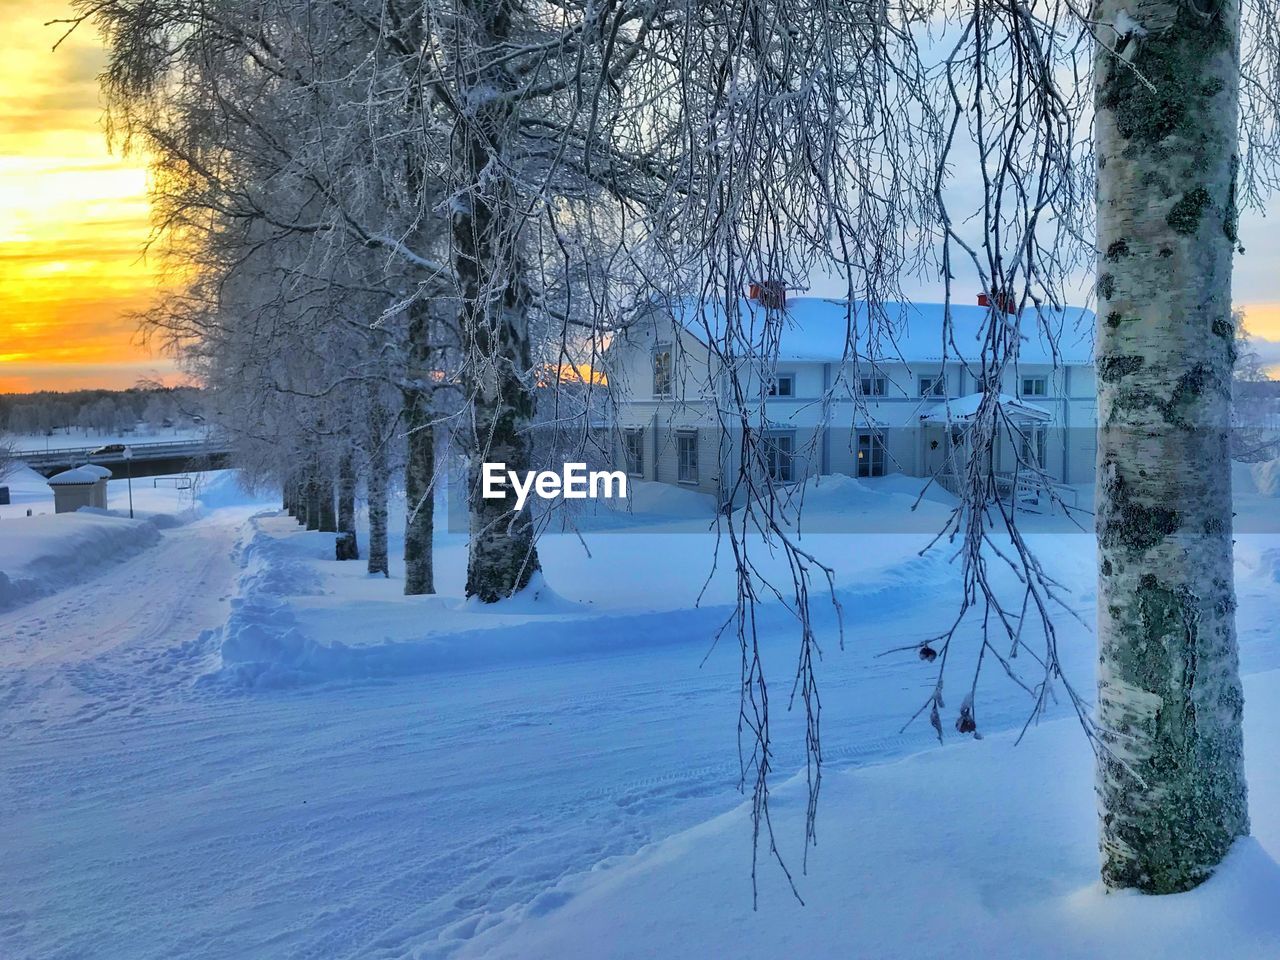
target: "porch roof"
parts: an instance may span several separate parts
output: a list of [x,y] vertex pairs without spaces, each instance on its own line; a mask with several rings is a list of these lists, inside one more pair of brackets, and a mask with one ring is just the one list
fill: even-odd
[[[943,400],[928,411],[919,416],[922,423],[963,423],[973,420],[985,395],[981,393],[975,393],[953,400]],[[1011,418],[1027,421],[1043,422],[1051,419],[1051,413],[1043,407],[1005,394],[998,394],[997,402]]]

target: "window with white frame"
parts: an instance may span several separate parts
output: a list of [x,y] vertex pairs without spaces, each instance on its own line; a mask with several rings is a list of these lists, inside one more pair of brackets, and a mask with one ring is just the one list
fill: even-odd
[[858,477],[876,477],[885,475],[885,451],[882,438],[878,433],[868,432],[858,434],[856,456]]
[[788,483],[794,481],[794,436],[789,433],[768,434],[765,439],[765,447],[766,467],[769,475],[775,482]]
[[683,483],[694,484],[698,483],[698,440],[696,431],[680,431],[677,436],[678,482]]
[[627,472],[632,475],[642,476],[644,472],[644,432],[642,428],[624,430],[624,449]]
[[921,375],[918,380],[920,397],[947,397],[946,380],[945,374],[931,374],[929,375]]
[[673,357],[671,345],[659,343],[655,348],[653,358],[653,397],[670,397],[672,393],[673,370],[672,361]]
[[1047,377],[1041,376],[1024,376],[1021,380],[1021,396],[1026,397],[1043,397],[1047,396]]
[[784,397],[795,397],[795,391],[794,374],[780,374],[775,377],[770,384],[769,391],[769,396]]
[[859,386],[859,394],[863,396],[876,397],[887,396],[887,378],[876,376],[860,377]]

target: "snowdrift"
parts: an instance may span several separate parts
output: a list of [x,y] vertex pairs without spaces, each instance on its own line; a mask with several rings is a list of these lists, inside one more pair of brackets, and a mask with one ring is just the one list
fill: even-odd
[[[803,534],[850,533],[934,533],[943,527],[956,503],[954,498],[922,478],[912,478],[897,474],[879,478],[858,479],[842,474],[817,476],[780,491],[781,512],[786,524],[794,526]],[[740,522],[743,507],[734,513]]]
[[160,525],[154,518],[131,520],[100,511],[84,510],[74,513],[0,519],[0,611],[75,584],[93,576],[103,565],[120,561],[158,542]]
[[[773,825],[805,905],[797,901],[776,865],[761,848],[759,910],[752,910],[750,817],[748,805],[624,858],[555,885],[529,906],[510,910],[462,948],[457,956],[532,960],[582,956],[619,960],[658,957],[832,957],[1098,960],[1112,958],[1271,960],[1280,941],[1280,865],[1280,778],[1265,747],[1248,752],[1250,798],[1256,837],[1240,840],[1216,875],[1191,893],[1162,897],[1106,893],[1098,882],[1092,753],[1075,720],[1045,723],[1016,746],[1015,733],[958,742],[889,764],[829,772],[824,778],[817,825],[819,845],[808,854],[806,875],[799,870],[806,793],[803,773],[773,793]],[[1246,741],[1266,745],[1280,735],[1280,671],[1247,679]]]
[[[325,595],[307,540],[272,533],[273,515],[253,517],[237,555],[243,571],[221,639],[221,666],[205,681],[257,689],[393,678],[478,668],[501,668],[550,660],[609,655],[683,644],[703,652],[731,616],[732,607],[722,603],[684,609],[623,612],[597,609],[559,596],[540,575],[518,596],[491,606],[443,595],[370,601]],[[936,553],[925,557],[912,556],[836,592],[844,608],[918,601],[921,583],[939,583],[951,575],[944,558]],[[788,644],[794,641],[795,620],[781,604],[765,603],[757,616],[762,632]],[[818,621],[836,616],[829,606],[819,601],[813,610]],[[736,643],[731,632],[724,642]]]

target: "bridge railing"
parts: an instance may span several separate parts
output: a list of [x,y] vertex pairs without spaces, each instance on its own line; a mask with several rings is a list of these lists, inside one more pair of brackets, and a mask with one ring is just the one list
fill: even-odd
[[[139,444],[123,444],[132,450],[134,459],[147,459],[151,456],[166,456],[186,451],[226,453],[226,445],[210,438],[185,440],[163,441]],[[120,451],[97,453],[105,444],[90,446],[66,447],[20,451],[16,455],[29,463],[36,463],[77,459],[98,459],[124,461]]]

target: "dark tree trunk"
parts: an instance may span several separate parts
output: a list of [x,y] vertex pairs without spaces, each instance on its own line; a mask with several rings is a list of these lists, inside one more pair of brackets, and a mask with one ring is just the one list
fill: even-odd
[[369,446],[367,461],[367,491],[369,515],[369,536],[368,573],[389,576],[387,541],[388,481],[387,432],[386,414],[381,404],[375,400],[370,415]]
[[332,476],[326,470],[318,480],[319,512],[319,531],[324,532],[337,532],[338,528],[335,507],[335,488]]
[[[457,163],[468,189],[452,216],[455,275],[460,288],[462,336],[469,360],[464,365],[464,384],[471,409],[471,461],[468,483],[470,537],[466,594],[491,603],[521,590],[539,566],[530,509],[515,513],[515,494],[508,489],[505,499],[483,499],[481,480],[482,462],[503,462],[508,470],[526,471],[531,462],[530,433],[534,410],[528,330],[528,308],[519,253],[520,204],[502,155],[512,118],[512,98],[477,95],[466,122],[456,136]],[[510,31],[510,3],[470,0],[468,14],[473,29],[468,41],[486,52],[463,86],[489,91],[510,90],[514,82],[504,65],[483,63],[488,51],[502,48]]]
[[314,471],[308,472],[304,482],[306,493],[306,515],[305,526],[308,531],[315,531],[320,529],[321,521],[321,491],[318,479]]
[[434,594],[433,561],[435,443],[435,432],[433,424],[431,318],[429,304],[416,300],[409,308],[409,374],[404,392],[407,439],[407,454],[405,470],[406,500],[406,523],[404,553],[406,595]]
[[359,560],[359,553],[356,526],[355,494],[357,480],[353,453],[349,449],[342,454],[339,466],[338,501],[337,523],[339,535],[336,544],[336,560]]

